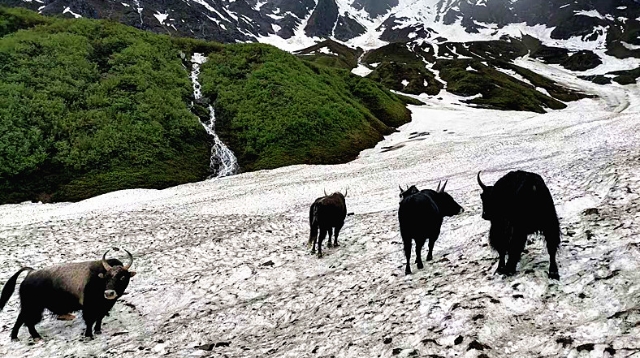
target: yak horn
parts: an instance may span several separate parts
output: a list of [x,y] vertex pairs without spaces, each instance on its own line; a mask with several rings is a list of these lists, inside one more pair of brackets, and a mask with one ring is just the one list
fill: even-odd
[[479,171],[477,175],[477,179],[478,183],[483,190],[486,189],[486,185],[482,183],[481,178],[480,180],[480,175],[481,171]]
[[345,188],[345,192],[344,197],[347,197],[348,188]]
[[111,270],[113,268],[107,263],[106,258],[106,254],[111,250],[107,250],[104,254],[102,259],[102,263],[104,267],[107,271]]
[[127,263],[124,267],[123,265],[123,269],[128,270],[131,266],[133,262],[133,257],[131,253],[128,250],[124,249],[123,249],[127,254],[129,259],[129,263]]
[[439,181],[436,191],[436,192],[440,192],[440,189],[441,181]]
[[439,191],[440,192],[444,192],[446,186],[448,182],[448,180],[445,180],[444,184],[442,186]]
[[327,192],[326,194],[326,189],[323,189],[325,197],[326,196],[328,196]]
[[399,186],[400,192],[403,193],[404,191],[400,185]]

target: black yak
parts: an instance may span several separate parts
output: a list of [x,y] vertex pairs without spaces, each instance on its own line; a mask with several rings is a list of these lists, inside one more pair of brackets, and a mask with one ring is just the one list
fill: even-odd
[[[481,197],[483,204],[482,218],[491,222],[489,234],[489,240],[491,247],[499,253],[499,264],[496,272],[508,275],[514,275],[529,234],[540,233],[544,235],[550,260],[548,277],[554,279],[559,279],[559,275],[556,260],[556,253],[560,244],[560,232],[559,223],[552,197],[542,177],[537,174],[524,171],[512,171],[501,178],[492,186],[487,186],[480,180],[480,171],[477,176],[478,183],[483,190]],[[505,265],[505,255],[508,255],[508,260]]]
[[429,241],[429,251],[427,257],[427,261],[432,260],[433,249],[435,242],[438,238],[440,233],[442,223],[445,216],[453,216],[462,213],[464,210],[448,193],[444,192],[447,182],[440,188],[440,182],[436,191],[428,189],[419,191],[414,185],[404,190],[400,186],[400,195],[401,199],[398,214],[401,234],[403,241],[406,263],[405,274],[411,274],[410,263],[412,240],[416,241],[416,262],[418,269],[422,269],[423,265],[421,257],[421,250],[428,237]]
[[82,310],[84,320],[86,324],[85,337],[93,338],[92,327],[95,322],[95,333],[100,335],[102,321],[128,286],[130,278],[137,274],[129,269],[133,261],[133,256],[125,249],[130,261],[125,266],[117,259],[106,260],[107,250],[101,260],[64,264],[37,270],[27,267],[22,268],[9,279],[5,285],[0,296],[0,310],[5,306],[14,290],[18,276],[24,271],[30,271],[20,285],[19,289],[21,309],[11,333],[11,340],[17,340],[20,327],[26,325],[33,340],[42,338],[35,329],[35,325],[40,322],[45,308],[57,315],[68,318],[70,312]]
[[[310,207],[309,216],[309,221],[311,230],[308,244],[312,249],[312,253],[316,253],[316,241],[317,243],[317,254],[319,258],[322,257],[322,242],[328,232],[329,238],[327,247],[332,248],[331,236],[335,236],[333,246],[338,246],[338,238],[340,231],[343,226],[347,211],[345,200],[347,193],[345,189],[345,194],[338,192],[328,195],[318,198],[314,202]],[[320,234],[318,239],[318,230]]]

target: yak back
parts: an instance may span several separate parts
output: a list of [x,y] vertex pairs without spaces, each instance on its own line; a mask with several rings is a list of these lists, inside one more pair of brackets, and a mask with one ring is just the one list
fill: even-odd
[[[87,300],[100,301],[104,298],[105,281],[97,276],[101,273],[107,272],[100,260],[57,265],[30,272],[20,286],[21,300],[36,300],[44,307],[57,314],[64,314],[81,309]],[[116,259],[107,259],[110,266],[122,266],[122,262]]]
[[437,204],[434,198],[437,194],[435,190],[425,189],[417,193],[407,196],[401,201],[398,213],[400,226],[401,231],[411,234],[418,232],[430,232],[435,230],[439,230],[443,220],[443,216],[440,212]]
[[344,196],[339,193],[333,193],[333,194],[316,199],[312,207],[312,211],[311,215],[313,221],[313,216],[320,226],[330,226],[332,227],[339,226],[343,223],[347,213],[346,205]]
[[503,219],[518,225],[523,225],[529,227],[527,231],[533,232],[542,229],[541,225],[553,225],[558,222],[557,215],[552,197],[549,190],[541,176],[537,174],[524,171],[513,171],[500,178],[495,184],[492,192],[493,210],[492,217]]

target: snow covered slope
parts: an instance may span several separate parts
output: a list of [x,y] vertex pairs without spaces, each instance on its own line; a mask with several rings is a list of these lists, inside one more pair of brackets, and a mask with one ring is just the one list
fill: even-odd
[[463,41],[483,39],[499,39],[502,34],[530,34],[548,42],[561,43],[571,49],[606,49],[621,53],[636,52],[640,41],[637,35],[640,27],[640,4],[633,0],[591,1],[585,0],[568,1],[560,0],[243,0],[108,0],[103,1],[85,0],[0,0],[0,5],[25,6],[45,14],[74,17],[107,18],[157,32],[209,39],[225,42],[261,40],[296,50],[313,45],[317,40],[330,38],[367,49],[376,48],[388,42],[404,42],[417,39],[445,39],[449,41]]
[[[134,267],[138,273],[103,325],[103,335],[90,342],[82,342],[83,321],[61,322],[47,316],[37,327],[45,340],[31,345],[24,327],[17,343],[8,339],[19,305],[16,295],[0,315],[0,355],[6,357],[187,357],[255,357],[340,357],[401,356],[530,357],[549,356],[636,357],[640,355],[640,209],[640,122],[640,89],[635,85],[598,85],[579,79],[564,69],[523,58],[517,63],[568,86],[600,96],[570,103],[568,109],[542,114],[474,109],[459,105],[461,99],[444,91],[437,97],[423,97],[428,104],[412,108],[414,120],[350,163],[331,166],[292,166],[174,187],[164,190],[132,190],[112,193],[77,203],[0,205],[0,282],[4,282],[21,267],[98,258],[107,248],[115,245],[129,249],[135,256]],[[481,169],[488,184],[513,169],[533,170],[544,177],[555,200],[560,218],[563,241],[558,260],[561,278],[559,282],[547,279],[548,258],[542,241],[536,238],[527,248],[515,277],[493,276],[498,256],[487,246],[488,223],[480,218],[480,197],[475,175]],[[403,273],[404,260],[397,222],[398,184],[432,188],[442,179],[449,179],[448,192],[467,209],[461,216],[446,219],[434,252],[434,260],[407,277]],[[306,247],[308,205],[323,192],[348,188],[348,218],[340,239],[341,247],[327,250],[322,260],[310,255]]]

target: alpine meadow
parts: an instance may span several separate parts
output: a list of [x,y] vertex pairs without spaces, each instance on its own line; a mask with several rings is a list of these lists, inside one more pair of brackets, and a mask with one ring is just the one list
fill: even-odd
[[[0,8],[0,172],[0,204],[24,201],[75,201],[117,190],[131,188],[161,188],[205,179],[209,174],[210,139],[200,122],[208,117],[203,104],[213,102],[217,115],[217,131],[236,154],[242,170],[255,170],[302,163],[339,163],[355,158],[361,150],[373,146],[395,127],[410,121],[410,113],[404,103],[417,101],[393,94],[374,82],[352,74],[347,70],[326,67],[303,60],[269,45],[255,44],[224,44],[155,34],[105,20],[47,18],[25,9]],[[211,59],[204,64],[201,76],[205,97],[203,101],[194,102],[187,60],[194,53],[203,53]]]

